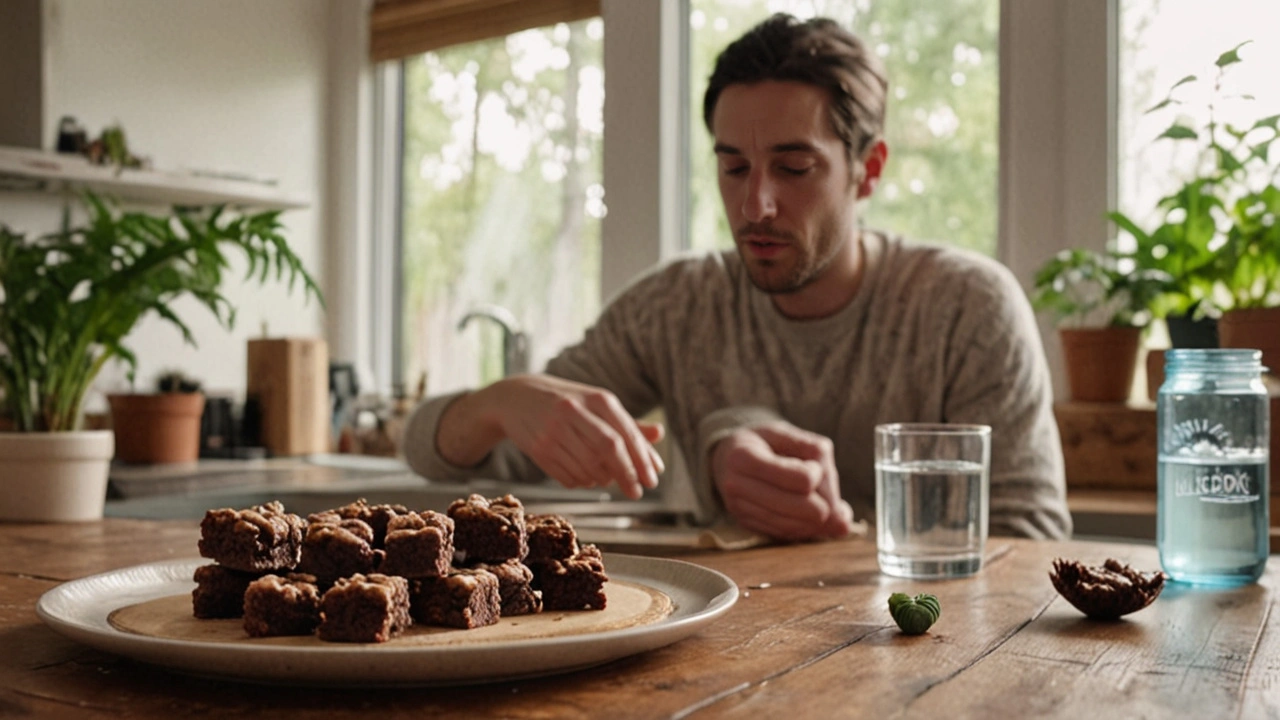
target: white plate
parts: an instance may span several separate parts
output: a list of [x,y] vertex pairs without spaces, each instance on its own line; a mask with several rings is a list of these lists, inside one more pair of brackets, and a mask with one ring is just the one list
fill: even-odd
[[157,637],[119,630],[108,619],[117,610],[171,596],[189,594],[194,587],[193,569],[210,561],[195,559],[162,562],[125,568],[65,583],[46,592],[37,603],[37,614],[57,632],[96,648],[183,672],[266,683],[344,685],[444,685],[505,680],[578,670],[667,645],[693,634],[723,614],[737,601],[738,591],[732,580],[718,572],[683,561],[607,553],[604,561],[611,580],[655,590],[671,599],[671,614],[650,624],[573,635],[472,642],[470,634],[488,630],[456,631],[452,642],[430,646],[323,643],[317,640],[276,638],[203,641]]

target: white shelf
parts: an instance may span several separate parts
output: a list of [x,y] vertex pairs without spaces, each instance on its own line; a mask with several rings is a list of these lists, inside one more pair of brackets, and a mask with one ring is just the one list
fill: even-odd
[[272,185],[252,181],[199,175],[191,173],[146,169],[118,169],[113,166],[92,165],[85,157],[23,148],[0,147],[0,188],[45,190],[53,192],[86,189],[121,200],[172,205],[198,206],[223,204],[245,207],[272,209],[293,209],[307,207],[307,202],[284,192]]

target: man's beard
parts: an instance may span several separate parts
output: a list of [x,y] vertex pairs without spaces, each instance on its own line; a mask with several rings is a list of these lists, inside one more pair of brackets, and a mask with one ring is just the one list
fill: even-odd
[[738,243],[739,255],[747,270],[749,278],[756,288],[770,295],[785,295],[799,292],[822,275],[837,255],[840,244],[825,227],[819,234],[814,245],[809,248],[804,247],[795,236],[768,226],[749,223],[736,233],[739,237],[746,235],[760,235],[778,238],[785,241],[792,256],[781,260],[754,258],[743,248],[744,242]]

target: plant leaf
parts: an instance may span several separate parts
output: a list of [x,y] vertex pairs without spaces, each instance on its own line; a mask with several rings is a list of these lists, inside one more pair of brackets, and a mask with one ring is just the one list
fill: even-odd
[[1239,55],[1239,50],[1246,45],[1252,42],[1252,40],[1248,40],[1239,44],[1232,49],[1221,54],[1215,62],[1215,65],[1220,68],[1240,62],[1242,59]]
[[1256,129],[1266,127],[1275,130],[1280,131],[1280,130],[1277,126],[1280,121],[1280,114],[1277,114],[1259,119],[1252,125],[1251,129]]
[[1158,139],[1162,138],[1179,139],[1197,139],[1198,135],[1195,130],[1180,124],[1174,123],[1156,138]]
[[1165,99],[1145,110],[1143,114],[1151,114],[1171,105],[1182,104],[1181,102],[1173,98],[1165,98]]

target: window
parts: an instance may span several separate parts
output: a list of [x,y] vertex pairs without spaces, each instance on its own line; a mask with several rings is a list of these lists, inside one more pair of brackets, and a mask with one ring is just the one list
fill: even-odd
[[[1230,68],[1214,111],[1217,121],[1247,127],[1255,120],[1280,113],[1280,86],[1274,81],[1274,69],[1280,65],[1280,45],[1270,41],[1268,29],[1280,27],[1280,4],[1264,0],[1216,0],[1208,13],[1203,2],[1192,0],[1122,0],[1118,126],[1119,158],[1117,170],[1120,210],[1144,226],[1158,222],[1157,200],[1176,189],[1196,161],[1191,144],[1156,139],[1181,114],[1194,116],[1192,126],[1202,127],[1216,69],[1213,64],[1219,55],[1246,41],[1257,39],[1239,50],[1245,61]],[[1201,81],[1181,87],[1176,96],[1187,104],[1148,114],[1147,110],[1164,100],[1173,84],[1187,75],[1196,75]]]
[[[530,80],[514,71],[518,58],[532,55],[520,33],[498,41],[442,49],[403,62],[403,112],[389,101],[401,92],[382,93],[385,118],[403,119],[404,150],[379,152],[376,173],[386,187],[402,176],[404,193],[375,194],[376,277],[403,277],[402,301],[393,298],[390,281],[373,280],[372,295],[403,314],[398,340],[382,325],[394,311],[337,317],[352,345],[337,350],[379,369],[376,380],[385,392],[392,380],[412,385],[425,368],[431,394],[489,381],[500,374],[500,335],[490,322],[455,329],[474,302],[509,306],[534,338],[533,369],[591,323],[604,299],[620,291],[631,278],[684,247],[704,249],[728,245],[709,141],[698,110],[714,56],[737,33],[774,11],[830,15],[876,43],[891,76],[888,131],[891,154],[885,181],[865,209],[869,224],[916,237],[952,242],[995,254],[1026,284],[1035,268],[1059,248],[1104,244],[1109,228],[1104,214],[1114,206],[1113,145],[1099,141],[1113,130],[1108,93],[1116,77],[1108,68],[1118,0],[950,0],[944,3],[911,3],[899,0],[602,0],[598,19],[531,31],[560,59]],[[568,149],[564,127],[535,116],[551,101],[530,89],[540,85],[564,102],[567,27],[575,28],[580,133],[570,156],[581,159],[581,251],[576,274],[556,274],[549,251],[570,176],[566,170],[558,185],[540,174],[551,146]],[[502,165],[485,133],[510,127],[533,139],[518,173]],[[476,53],[483,47],[497,48],[498,65],[481,73]],[[518,212],[539,220],[507,232]],[[1059,359],[1054,338],[1045,328],[1051,365]],[[483,107],[496,108],[505,125],[490,124]],[[384,119],[378,137],[395,136],[395,123]],[[360,324],[363,317],[375,330],[366,345]],[[516,110],[512,98],[542,99]],[[579,301],[549,299],[547,288]],[[600,111],[601,93],[612,101]]]
[[502,376],[503,329],[482,317],[460,328],[460,320],[481,305],[497,305],[510,311],[530,339],[530,369],[537,369],[566,344],[576,341],[598,313],[600,300],[600,219],[604,214],[601,159],[603,94],[602,24],[599,18],[518,32],[509,36],[445,48],[403,61],[402,249],[402,339],[403,379],[412,382],[427,370],[430,394],[486,384]]
[[690,124],[690,243],[696,250],[733,246],[718,192],[712,143],[701,116],[702,97],[717,55],[723,47],[772,12],[787,12],[802,18],[823,15],[853,30],[882,57],[891,82],[885,129],[890,159],[882,181],[865,210],[868,225],[916,238],[942,241],[994,255],[996,251],[998,204],[997,200],[999,85],[998,48],[999,0],[954,0],[927,3],[885,0],[690,0]]

